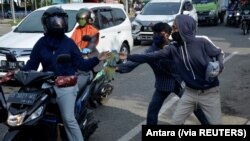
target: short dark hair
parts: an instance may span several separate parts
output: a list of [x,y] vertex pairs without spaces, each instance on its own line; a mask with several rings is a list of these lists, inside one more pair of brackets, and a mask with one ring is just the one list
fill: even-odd
[[157,23],[153,26],[153,29],[152,27],[153,32],[157,32],[157,33],[161,32],[165,32],[169,34],[171,34],[172,30],[171,26],[169,24],[161,22]]

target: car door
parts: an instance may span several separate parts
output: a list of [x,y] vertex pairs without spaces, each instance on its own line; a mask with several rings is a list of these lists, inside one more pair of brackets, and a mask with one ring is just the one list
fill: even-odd
[[106,51],[110,51],[114,49],[116,49],[115,45],[117,41],[115,41],[113,37],[116,35],[115,32],[112,27],[114,26],[113,18],[111,14],[111,8],[109,7],[103,7],[101,8],[96,8],[93,10],[95,15],[95,20],[94,24],[99,30],[99,42],[97,46],[97,48],[99,52]]
[[125,51],[129,53],[131,49],[133,40],[132,34],[131,23],[128,17],[122,9],[118,8],[112,8],[112,15],[114,20],[114,24],[115,24],[112,28],[115,30],[114,34],[116,34],[115,38],[117,38],[114,40],[118,40],[115,45],[121,48],[118,50],[123,51]]

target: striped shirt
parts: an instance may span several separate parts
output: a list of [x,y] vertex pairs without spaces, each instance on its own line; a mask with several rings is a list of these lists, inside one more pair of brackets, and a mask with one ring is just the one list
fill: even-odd
[[[160,91],[173,92],[174,92],[176,83],[173,65],[171,60],[165,59],[163,60],[162,58],[162,60],[150,62],[148,62],[149,65],[152,69],[154,73],[155,77],[155,88]],[[121,73],[126,73],[131,71],[139,65],[140,65],[140,63],[132,62],[133,61],[129,61],[124,64],[121,64],[118,66],[119,70],[117,70]],[[157,47],[156,47],[153,43],[149,48],[145,50],[145,54],[146,53],[157,51],[161,49]],[[162,69],[162,65],[164,65],[164,69]]]

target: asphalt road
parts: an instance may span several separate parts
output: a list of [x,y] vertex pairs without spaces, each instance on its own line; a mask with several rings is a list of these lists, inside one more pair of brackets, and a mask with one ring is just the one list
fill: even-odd
[[[94,109],[95,116],[100,122],[99,127],[94,134],[90,137],[89,141],[137,141],[141,140],[141,136],[140,132],[141,126],[145,121],[148,104],[151,98],[154,89],[154,78],[153,73],[149,66],[145,64],[143,64],[130,73],[126,74],[116,74],[115,79],[113,82],[115,88],[108,102],[104,105]],[[250,70],[250,48],[249,44],[250,34],[246,36],[242,35],[242,31],[238,28],[230,27],[226,27],[223,25],[216,26],[199,26],[197,34],[209,36],[215,44],[223,49],[226,55],[225,68],[220,77],[221,91],[221,98],[223,117],[223,124],[249,124],[250,114],[249,110],[250,96],[249,94],[250,88],[249,74]],[[174,110],[176,104],[177,98],[172,95],[165,103],[161,111],[159,121],[160,119],[160,124],[167,124]],[[143,43],[143,46],[136,46],[132,53],[140,53],[150,44]],[[185,124],[199,124],[195,117],[191,116],[190,117]],[[0,129],[1,133],[5,132]],[[2,29],[0,25],[0,33]]]

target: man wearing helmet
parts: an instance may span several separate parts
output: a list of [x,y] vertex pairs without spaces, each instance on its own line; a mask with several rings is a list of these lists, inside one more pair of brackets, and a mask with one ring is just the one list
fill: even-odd
[[[81,51],[85,48],[87,48],[92,51],[93,51],[97,48],[95,48],[98,43],[99,39],[99,33],[98,29],[97,29],[92,25],[95,19],[94,14],[91,10],[84,8],[83,8],[79,10],[76,16],[76,21],[77,21],[79,25],[76,28],[71,37],[75,42]],[[84,40],[82,39],[84,35],[88,35],[86,36],[90,37],[89,41]]]
[[[106,59],[108,56],[108,52],[104,52],[100,53],[97,57],[90,58],[86,60],[82,58],[81,53],[76,45],[73,40],[68,37],[64,34],[68,29],[68,16],[66,12],[62,8],[56,7],[51,7],[45,11],[42,16],[42,22],[44,29],[44,36],[39,39],[34,46],[29,59],[27,63],[21,70],[26,71],[33,70],[37,70],[40,63],[41,63],[44,71],[50,71],[54,72],[56,76],[74,76],[77,70],[89,71],[102,60]],[[76,96],[78,89],[77,83],[73,86],[65,87],[54,86],[57,96],[56,100],[59,107],[64,124],[65,129],[69,140],[72,141],[83,141],[82,133],[77,122],[75,118],[74,111]],[[71,56],[71,62],[62,65],[62,64],[57,63],[57,57],[63,54],[67,54]]]

